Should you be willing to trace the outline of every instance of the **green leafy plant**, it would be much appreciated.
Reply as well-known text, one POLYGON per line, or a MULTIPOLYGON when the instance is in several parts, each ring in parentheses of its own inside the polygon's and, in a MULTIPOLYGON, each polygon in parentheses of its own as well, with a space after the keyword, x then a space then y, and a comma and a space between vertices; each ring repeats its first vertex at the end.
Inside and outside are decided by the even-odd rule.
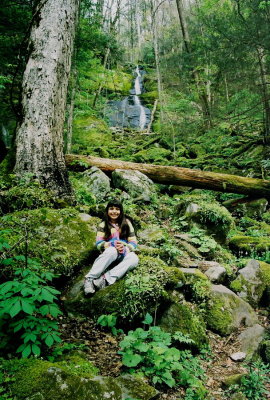
MULTIPOLYGON (((178 382, 188 386, 194 383, 191 378, 196 380, 203 374, 203 370, 199 366, 199 361, 192 356, 191 352, 187 350, 181 351, 177 348, 171 346, 173 340, 188 343, 194 342, 191 339, 179 332, 177 332, 173 335, 164 331, 159 326, 149 326, 148 331, 138 327, 135 331, 131 330, 120 343, 121 350, 119 352, 122 356, 123 365, 129 368, 129 372, 139 371, 150 378, 153 384, 164 384, 170 387, 175 386, 178 382)), ((153 318, 147 313, 143 322, 145 325, 149 325, 153 322, 153 318)))
POLYGON ((118 329, 116 328, 117 318, 118 317, 113 314, 110 314, 106 315, 102 315, 98 318, 97 323, 103 327, 107 327, 110 328, 113 335, 117 335, 124 332, 120 329, 118 329))
POLYGON ((87 347, 85 344, 81 343, 76 343, 62 342, 55 345, 54 345, 52 349, 51 354, 47 356, 47 359, 52 362, 56 360, 62 356, 69 353, 73 351, 84 351, 87 347))
POLYGON ((16 351, 17 353, 21 353, 22 357, 28 357, 31 355, 40 356, 43 346, 51 347, 53 344, 61 341, 58 331, 58 326, 54 319, 58 316, 61 312, 56 302, 57 296, 60 292, 47 284, 56 276, 48 271, 42 271, 42 267, 38 261, 22 256, 16 256, 14 257, 7 257, 1 260, 0 265, 12 267, 13 271, 13 279, 5 282, 0 285, 0 335, 1 341, 0 348, 4 349, 8 345, 12 347, 13 343, 20 344, 16 351))
POLYGON ((250 400, 259 400, 263 399, 265 395, 270 394, 266 387, 266 383, 270 383, 270 366, 266 365, 259 361, 252 363, 249 367, 249 374, 242 379, 241 384, 241 390, 246 397, 250 400))
POLYGON ((217 242, 214 239, 207 235, 205 235, 205 232, 201 229, 195 227, 191 229, 190 234, 192 238, 191 240, 196 246, 197 244, 198 250, 202 253, 210 253, 214 251, 218 246, 217 242))

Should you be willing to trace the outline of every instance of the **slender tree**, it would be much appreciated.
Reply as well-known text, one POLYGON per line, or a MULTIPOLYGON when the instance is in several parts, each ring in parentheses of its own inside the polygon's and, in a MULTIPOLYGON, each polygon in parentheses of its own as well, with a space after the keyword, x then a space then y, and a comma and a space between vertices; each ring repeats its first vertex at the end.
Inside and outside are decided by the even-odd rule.
POLYGON ((61 196, 69 196, 71 192, 71 186, 68 179, 63 152, 63 130, 65 115, 67 89, 70 72, 74 38, 79 4, 79 0, 44 0, 38 2, 35 20, 31 31, 28 50, 29 55, 22 83, 22 106, 23 116, 16 133, 16 159, 15 172, 20 175, 27 173, 31 173, 40 181, 42 185, 55 191, 61 196))

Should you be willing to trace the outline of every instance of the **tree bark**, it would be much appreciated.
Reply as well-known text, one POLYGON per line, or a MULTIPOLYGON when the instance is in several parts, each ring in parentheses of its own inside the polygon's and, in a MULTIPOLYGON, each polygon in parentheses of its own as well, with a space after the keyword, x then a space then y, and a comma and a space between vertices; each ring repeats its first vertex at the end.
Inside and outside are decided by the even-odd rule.
POLYGON ((23 77, 22 90, 22 99, 23 117, 16 134, 16 159, 15 172, 19 175, 31 173, 46 187, 51 189, 61 196, 70 196, 72 191, 68 178, 63 151, 63 132, 68 81, 70 72, 76 23, 79 4, 79 0, 45 0, 40 8, 39 14, 32 28, 29 43, 29 57, 23 77))
POLYGON ((106 172, 111 172, 117 169, 137 170, 145 174, 156 183, 190 186, 196 188, 208 189, 223 192, 229 192, 249 195, 254 197, 263 196, 270 197, 270 181, 266 180, 244 177, 226 174, 203 171, 177 167, 135 163, 88 156, 74 155, 66 155, 66 162, 68 167, 75 170, 79 165, 79 161, 90 167, 95 166, 106 172))

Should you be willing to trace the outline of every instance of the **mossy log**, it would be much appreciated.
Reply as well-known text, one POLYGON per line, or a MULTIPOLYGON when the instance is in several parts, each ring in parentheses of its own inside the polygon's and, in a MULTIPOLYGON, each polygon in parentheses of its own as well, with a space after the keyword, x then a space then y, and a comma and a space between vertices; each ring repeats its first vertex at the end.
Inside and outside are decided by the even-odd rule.
POLYGON ((87 165, 90 167, 95 166, 106 172, 111 172, 117 169, 121 169, 138 170, 146 175, 155 182, 158 183, 173 185, 183 185, 197 188, 213 190, 223 192, 229 192, 249 195, 253 197, 263 196, 270 197, 270 181, 266 180, 252 178, 213 172, 170 166, 155 165, 129 162, 89 156, 77 155, 66 155, 66 162, 68 167, 72 169, 79 169, 81 164, 84 169, 87 165))

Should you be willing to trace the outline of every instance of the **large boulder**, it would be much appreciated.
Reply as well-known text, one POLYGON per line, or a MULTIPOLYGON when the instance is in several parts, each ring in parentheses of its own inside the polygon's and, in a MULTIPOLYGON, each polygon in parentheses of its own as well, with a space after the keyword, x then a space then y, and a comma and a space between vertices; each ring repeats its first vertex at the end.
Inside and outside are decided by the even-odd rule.
POLYGON ((252 306, 257 307, 263 297, 265 303, 270 304, 270 298, 269 294, 270 288, 270 264, 269 264, 252 259, 248 261, 247 265, 244 268, 240 269, 238 277, 231 283, 231 289, 235 291, 239 297, 244 299, 249 302, 252 306))
POLYGON ((155 192, 155 186, 152 180, 145 175, 139 171, 126 170, 120 169, 116 169, 112 174, 112 178, 114 186, 127 192, 132 198, 136 199, 140 199, 145 201, 150 202, 152 194, 155 192))
POLYGON ((206 327, 198 309, 190 303, 186 303, 182 304, 175 302, 169 306, 169 307, 163 314, 160 320, 159 324, 161 328, 170 333, 174 333, 178 331, 188 335, 194 342, 194 346, 199 349, 205 344, 208 343, 208 340, 206 332, 206 327))
POLYGON ((111 285, 97 292, 91 297, 85 297, 83 291, 83 281, 86 270, 72 283, 65 296, 65 306, 67 311, 97 317, 103 314, 109 314, 114 313, 123 321, 127 323, 140 322, 147 312, 154 314, 157 306, 160 309, 171 302, 168 290, 178 287, 183 285, 184 277, 181 271, 177 268, 168 267, 161 259, 148 256, 140 256, 139 261, 139 265, 122 279, 111 285))
POLYGON ((10 387, 11 393, 15 396, 17 400, 63 400, 121 400, 124 398, 139 398, 143 400, 150 400, 155 398, 158 392, 139 378, 127 375, 117 378, 97 376, 96 372, 91 363, 84 360, 79 360, 75 363, 53 363, 46 361, 31 359, 33 360, 18 361, 12 366, 15 371, 15 382, 10 387))
POLYGON ((210 329, 222 335, 228 335, 241 326, 252 326, 257 323, 258 320, 256 314, 250 305, 229 289, 222 285, 212 285, 210 293, 210 297, 207 304, 206 321, 207 324, 210 329))
POLYGON ((46 208, 41 209, 25 211, 15 213, 6 218, 1 218, 1 224, 5 231, 4 237, 9 242, 11 246, 16 245, 13 250, 15 254, 25 254, 26 233, 27 231, 28 255, 30 257, 40 259, 44 267, 66 277, 73 274, 75 267, 88 262, 89 255, 93 252, 95 246, 96 226, 100 220, 87 214, 80 213, 74 209, 69 208, 58 210, 46 208))
POLYGON ((89 190, 95 197, 98 202, 103 201, 108 193, 109 193, 111 189, 110 184, 110 180, 106 174, 98 168, 94 166, 87 170, 83 173, 83 176, 86 182, 86 186, 90 189, 89 190))

